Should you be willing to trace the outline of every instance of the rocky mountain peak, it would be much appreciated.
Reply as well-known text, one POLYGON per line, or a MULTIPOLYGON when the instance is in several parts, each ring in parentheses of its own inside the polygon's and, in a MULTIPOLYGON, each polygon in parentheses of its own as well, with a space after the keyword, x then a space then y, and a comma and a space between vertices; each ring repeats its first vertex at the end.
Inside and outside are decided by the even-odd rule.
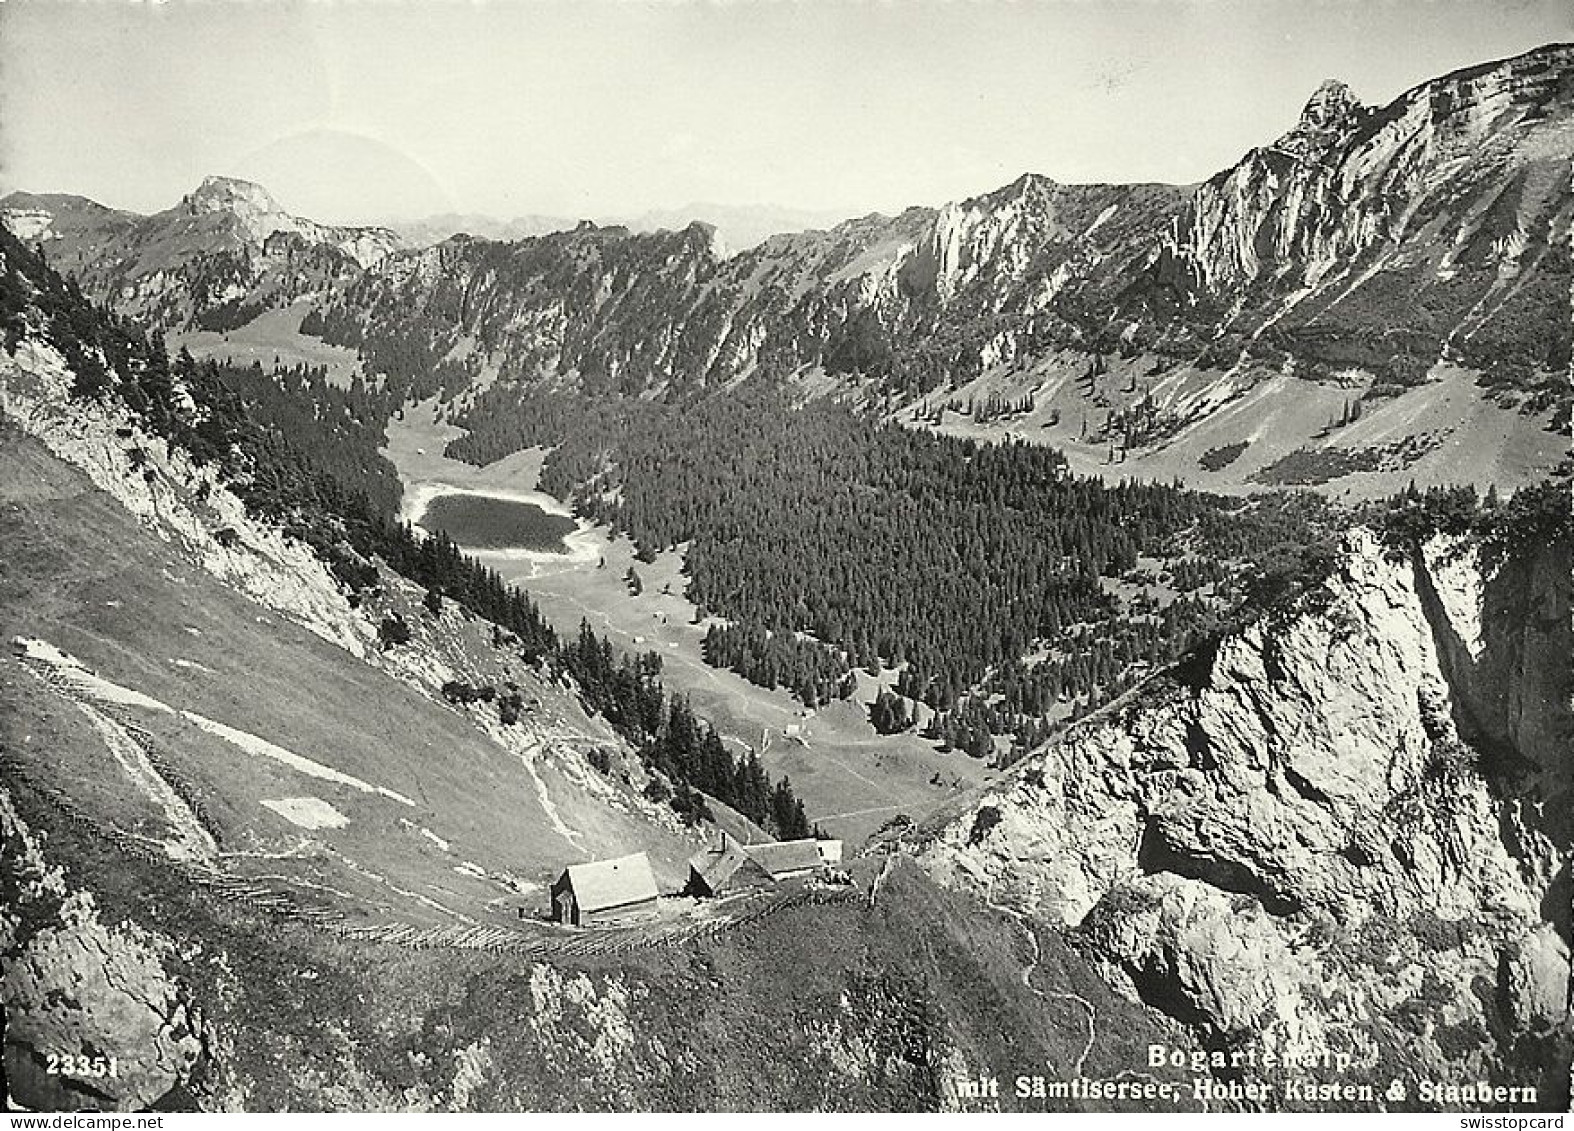
POLYGON ((684 229, 684 234, 689 245, 702 253, 718 261, 727 258, 731 253, 730 249, 715 224, 696 219, 690 222, 684 229))
POLYGON ((1338 79, 1323 80, 1305 105, 1295 127, 1276 142, 1273 149, 1302 160, 1315 159, 1365 115, 1367 110, 1348 85, 1338 79))
POLYGON ((1305 105, 1296 128, 1300 131, 1322 131, 1336 128, 1363 109, 1363 105, 1348 85, 1338 79, 1330 78, 1323 81, 1305 105))
POLYGON ((262 215, 275 214, 282 211, 266 189, 256 183, 224 176, 207 176, 198 188, 184 198, 183 203, 192 214, 227 211, 242 215, 262 215))
POLYGON ((1045 175, 1031 172, 1024 172, 1003 191, 1011 194, 1021 196, 1036 192, 1048 192, 1060 187, 1057 182, 1045 175))
POLYGON ((1028 172, 1021 175, 1009 184, 993 191, 960 203, 962 207, 981 206, 988 211, 1009 205, 1031 204, 1048 198, 1062 186, 1045 175, 1028 172))

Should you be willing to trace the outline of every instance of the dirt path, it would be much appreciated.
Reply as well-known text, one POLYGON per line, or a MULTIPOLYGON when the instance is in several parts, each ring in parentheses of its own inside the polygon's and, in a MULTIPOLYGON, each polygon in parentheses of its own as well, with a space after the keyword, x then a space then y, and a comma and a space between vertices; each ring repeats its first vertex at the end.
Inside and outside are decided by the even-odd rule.
MULTIPOLYGON (((1042 1000, 1054 999, 1073 1002, 1080 1006, 1085 1013, 1088 1028, 1086 1042, 1072 1069, 1073 1077, 1084 1076, 1086 1063, 1097 1041, 1099 1018, 1096 1008, 1085 998, 1075 992, 1043 990, 1033 984, 1032 975, 1041 961, 1042 951, 1036 930, 1030 918, 1016 909, 994 902, 987 902, 987 906, 1007 916, 1021 926, 1028 939, 1032 954, 1022 973, 1023 985, 1042 1000)), ((1140 1071, 1127 1069, 1110 1078, 1117 1081, 1126 1079, 1157 1083, 1157 1078, 1140 1071)), ((1210 1109, 1206 1100, 1202 1100, 1202 1111, 1207 1113, 1210 1109)))
POLYGON ((877 905, 880 889, 890 873, 898 855, 894 853, 886 853, 880 871, 871 885, 868 897, 868 906, 872 908, 877 905))
POLYGON ((540 743, 534 743, 520 756, 533 782, 542 808, 554 830, 581 854, 585 851, 581 842, 581 833, 566 824, 550 794, 549 788, 541 775, 537 764, 541 749, 540 743))
POLYGON ((903 809, 901 805, 886 805, 851 811, 817 816, 813 819, 817 822, 824 822, 847 818, 872 815, 878 813, 899 812, 903 809))
POLYGON ((1079 1077, 1083 1075, 1086 1062, 1096 1042, 1098 1017, 1095 1007, 1082 996, 1073 992, 1043 990, 1033 984, 1032 973, 1038 966, 1042 957, 1041 946, 1035 929, 1030 919, 1020 911, 995 902, 988 902, 987 906, 1007 916, 1021 926, 1028 939, 1032 957, 1022 970, 1022 983, 1029 991, 1043 1000, 1054 999, 1075 1002, 1085 1013, 1087 1024, 1087 1040, 1072 1069, 1072 1076, 1079 1077))

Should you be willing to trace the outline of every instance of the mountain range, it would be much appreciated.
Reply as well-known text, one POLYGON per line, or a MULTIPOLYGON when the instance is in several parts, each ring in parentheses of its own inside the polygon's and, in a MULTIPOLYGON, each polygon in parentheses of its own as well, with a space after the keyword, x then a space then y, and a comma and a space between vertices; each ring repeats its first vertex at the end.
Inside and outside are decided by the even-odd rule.
MULTIPOLYGON (((649 210, 637 214, 605 216, 600 222, 606 225, 626 227, 635 233, 682 229, 698 221, 716 228, 725 247, 735 252, 750 249, 773 235, 833 226, 844 217, 837 213, 773 206, 754 206, 696 202, 681 207, 649 210)), ((399 232, 407 246, 420 247, 438 243, 451 236, 464 234, 497 242, 505 242, 574 229, 580 221, 560 216, 530 215, 502 219, 482 214, 445 213, 412 220, 388 220, 387 226, 399 232)))
POLYGON ((284 216, 258 188, 214 179, 169 212, 137 218, 75 198, 11 196, 2 203, 12 228, 44 246, 96 298, 160 323, 166 330, 236 329, 268 309, 298 302, 318 312, 317 331, 337 345, 420 330, 426 348, 464 368, 475 387, 552 385, 664 398, 758 374, 876 392, 915 423, 999 436, 968 409, 994 397, 1032 396, 1034 410, 1007 424, 1018 436, 1065 445, 1084 466, 1219 485, 1296 482, 1369 492, 1413 477, 1510 484, 1553 455, 1567 429, 1572 202, 1567 147, 1574 107, 1574 48, 1562 43, 1425 82, 1383 107, 1365 107, 1343 83, 1325 82, 1289 131, 1198 186, 1064 185, 1034 174, 969 200, 779 235, 732 255, 707 225, 651 233, 589 224, 504 242, 468 235, 408 250, 387 230, 329 228, 284 216), (1358 428, 1348 419, 1353 401, 1365 402, 1358 428))
POLYGON ((80 197, 12 193, 0 205, 6 225, 20 237, 47 247, 55 264, 75 276, 88 292, 153 325, 228 327, 248 320, 270 305, 288 302, 303 294, 320 294, 334 283, 347 281, 398 247, 398 237, 387 228, 337 227, 298 218, 283 211, 260 185, 211 176, 173 208, 147 216, 111 209, 80 197))

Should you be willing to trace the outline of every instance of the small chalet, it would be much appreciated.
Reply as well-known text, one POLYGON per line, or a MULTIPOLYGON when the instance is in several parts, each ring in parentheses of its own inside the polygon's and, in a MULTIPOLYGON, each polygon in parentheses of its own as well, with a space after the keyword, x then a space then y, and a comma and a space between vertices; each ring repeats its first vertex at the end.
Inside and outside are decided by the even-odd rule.
POLYGON ((585 927, 611 923, 656 912, 659 893, 646 853, 636 853, 622 858, 568 866, 551 887, 551 916, 553 921, 585 927))
POLYGON ((691 858, 686 894, 703 897, 711 897, 771 887, 774 882, 770 873, 760 864, 751 858, 745 846, 723 832, 717 844, 691 858))
POLYGON ((804 839, 795 841, 773 842, 743 846, 743 850, 751 860, 762 867, 776 881, 811 875, 822 867, 823 861, 815 839, 804 839))

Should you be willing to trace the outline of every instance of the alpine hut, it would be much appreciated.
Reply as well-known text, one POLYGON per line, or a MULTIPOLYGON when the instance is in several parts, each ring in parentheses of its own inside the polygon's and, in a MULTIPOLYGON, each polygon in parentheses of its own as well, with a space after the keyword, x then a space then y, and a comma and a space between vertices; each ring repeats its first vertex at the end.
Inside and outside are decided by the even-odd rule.
POLYGON ((691 896, 710 897, 770 887, 774 882, 770 873, 760 864, 751 858, 745 846, 723 832, 716 845, 692 857, 689 862, 689 876, 685 891, 691 896))
POLYGON ((552 921, 584 927, 609 923, 656 912, 658 892, 646 853, 637 853, 620 858, 568 866, 550 888, 552 921))

